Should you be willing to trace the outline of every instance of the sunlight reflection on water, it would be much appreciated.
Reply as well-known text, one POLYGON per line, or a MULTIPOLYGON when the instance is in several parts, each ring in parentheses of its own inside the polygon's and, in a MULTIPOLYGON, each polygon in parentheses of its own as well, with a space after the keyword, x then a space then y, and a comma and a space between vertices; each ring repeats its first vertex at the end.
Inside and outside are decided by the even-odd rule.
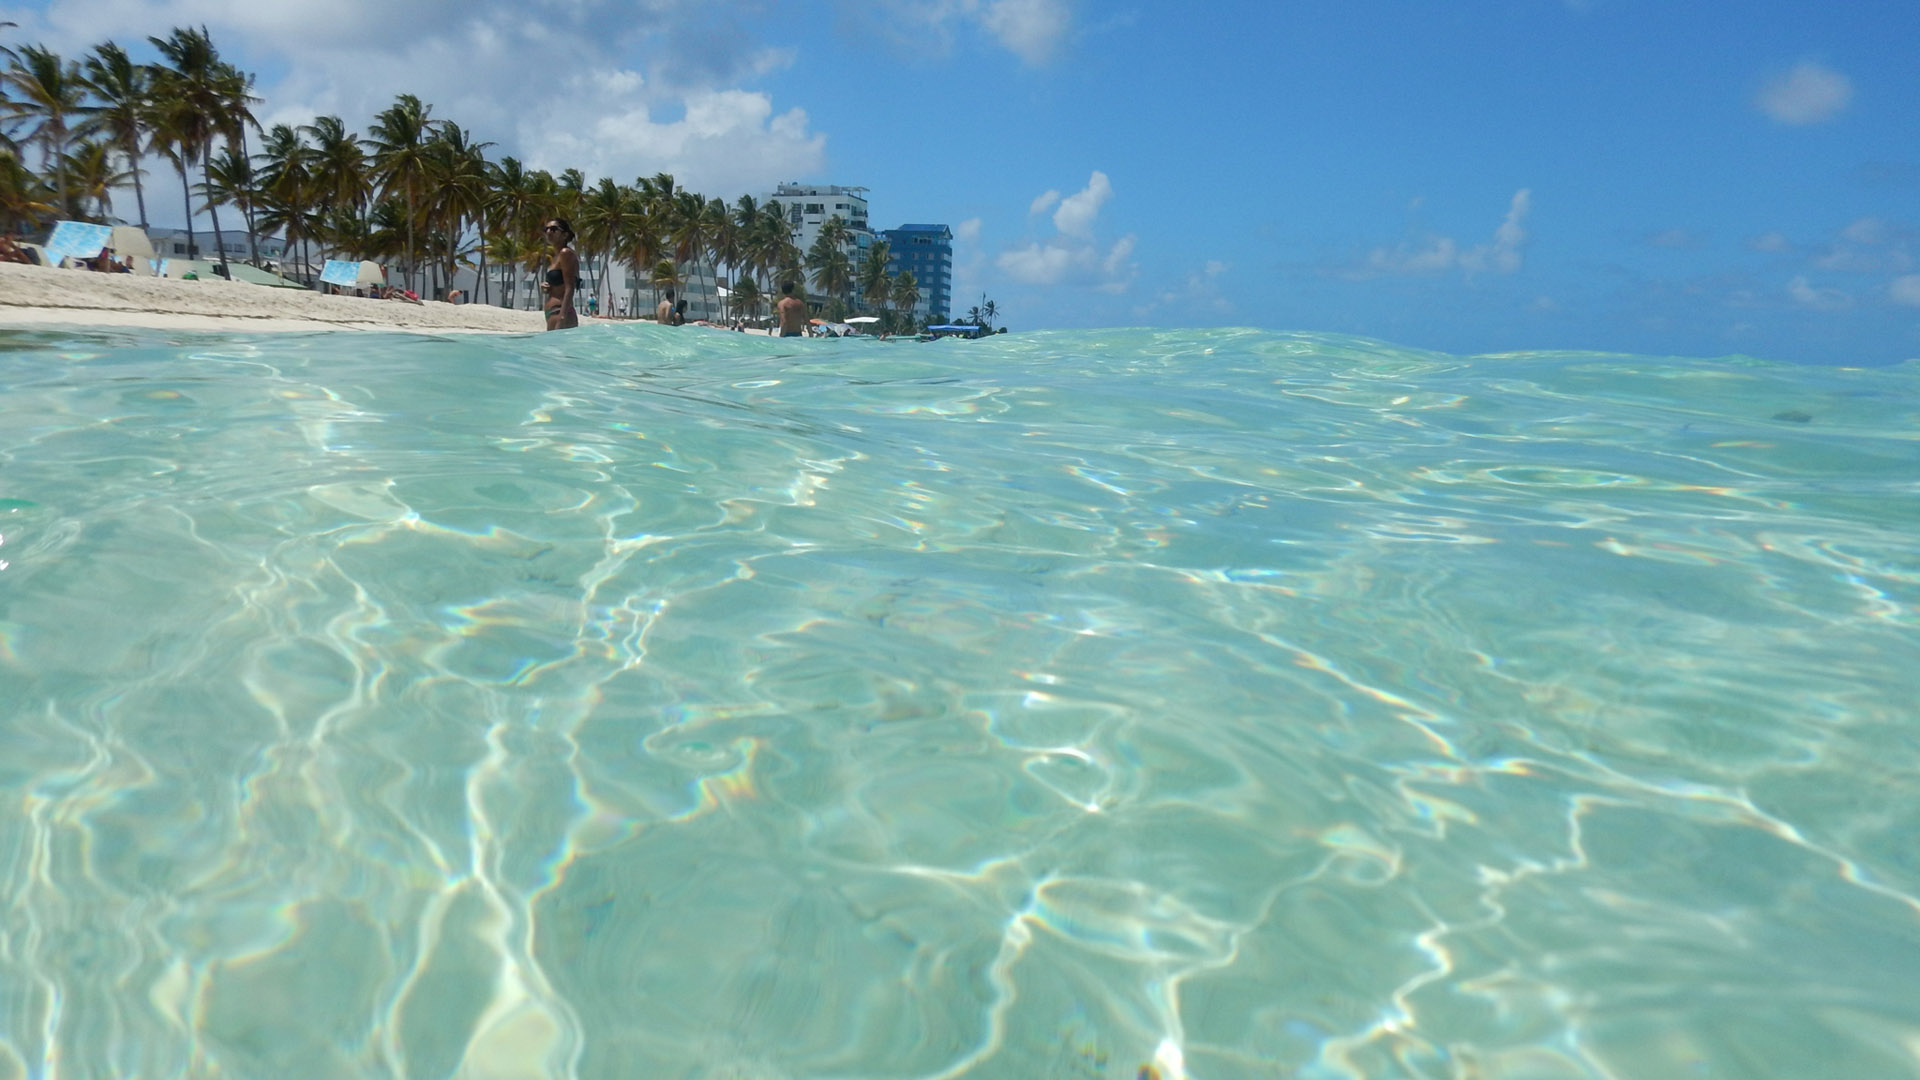
POLYGON ((1493 1077, 1920 1075, 1920 781, 1915 374, 1553 353, 1462 359, 1349 339, 1243 331, 1048 333, 920 345, 597 327, 529 338, 0 333, 0 779, 9 797, 0 816, 0 1077, 173 1075, 711 1077, 1493 1077))

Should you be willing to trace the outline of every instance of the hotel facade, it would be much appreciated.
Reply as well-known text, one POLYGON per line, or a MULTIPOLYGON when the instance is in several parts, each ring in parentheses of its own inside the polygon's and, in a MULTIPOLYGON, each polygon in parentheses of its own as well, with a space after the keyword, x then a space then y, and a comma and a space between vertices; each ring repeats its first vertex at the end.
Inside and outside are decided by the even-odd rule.
POLYGON ((888 273, 895 276, 906 270, 913 275, 920 296, 913 313, 916 320, 935 323, 948 321, 951 309, 953 254, 951 230, 945 224, 907 224, 882 234, 888 245, 888 273))

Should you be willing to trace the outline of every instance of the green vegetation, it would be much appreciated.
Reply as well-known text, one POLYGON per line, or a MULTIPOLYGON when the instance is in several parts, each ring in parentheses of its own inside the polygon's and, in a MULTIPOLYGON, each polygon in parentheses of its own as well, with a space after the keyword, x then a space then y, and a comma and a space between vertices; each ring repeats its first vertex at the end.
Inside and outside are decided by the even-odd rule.
MULTIPOLYGON (((250 238, 265 232, 285 239, 287 261, 310 267, 321 254, 397 265, 404 285, 429 295, 463 269, 476 270, 486 290, 488 263, 537 275, 550 255, 540 227, 553 216, 572 221, 584 262, 602 272, 581 285, 614 308, 613 284, 604 270, 619 264, 655 291, 679 287, 695 268, 706 267, 729 290, 728 312, 695 311, 694 316, 761 315, 784 281, 811 288, 824 317, 841 319, 856 311, 878 314, 882 329, 914 329, 893 307, 909 311, 920 295, 909 274, 887 276, 885 244, 877 244, 853 265, 853 233, 835 217, 809 252, 800 251, 782 207, 742 195, 733 205, 681 188, 670 174, 590 181, 578 170, 529 170, 513 157, 488 158, 492 148, 412 94, 401 94, 358 135, 338 116, 263 130, 254 115, 253 77, 223 60, 204 26, 149 39, 161 62, 140 66, 111 40, 76 62, 34 45, 0 50, 0 232, 36 233, 60 219, 112 221, 115 195, 131 187, 139 225, 149 224, 142 160, 156 155, 174 166, 187 220, 204 211, 223 250, 221 210, 241 215, 250 238)), ((536 301, 518 295, 518 274, 508 276, 502 295, 475 298, 511 307, 536 301)))

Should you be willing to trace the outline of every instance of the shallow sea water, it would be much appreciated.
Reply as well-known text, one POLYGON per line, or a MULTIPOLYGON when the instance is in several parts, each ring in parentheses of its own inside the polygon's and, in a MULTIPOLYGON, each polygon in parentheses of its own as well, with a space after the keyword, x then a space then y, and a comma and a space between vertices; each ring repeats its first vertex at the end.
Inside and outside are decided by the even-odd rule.
POLYGON ((600 326, 529 338, 0 332, 0 1080, 144 1077, 1010 1078, 1489 1078, 1912 1077, 1920 1065, 1920 364, 1868 371, 1568 353, 1459 358, 1345 338, 1247 331, 1016 334, 976 343, 784 342, 720 333, 600 326))

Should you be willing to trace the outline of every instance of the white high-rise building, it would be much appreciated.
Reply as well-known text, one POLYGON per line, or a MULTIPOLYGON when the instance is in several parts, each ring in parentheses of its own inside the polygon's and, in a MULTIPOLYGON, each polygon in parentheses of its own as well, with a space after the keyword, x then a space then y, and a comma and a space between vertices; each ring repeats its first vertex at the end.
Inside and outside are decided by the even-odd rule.
POLYGON ((839 216, 853 237, 853 251, 849 253, 857 260, 873 244, 874 236, 868 223, 867 188, 832 185, 804 185, 796 183, 781 183, 765 200, 783 206, 789 222, 796 230, 795 241, 803 254, 809 251, 823 225, 834 216, 839 216))

